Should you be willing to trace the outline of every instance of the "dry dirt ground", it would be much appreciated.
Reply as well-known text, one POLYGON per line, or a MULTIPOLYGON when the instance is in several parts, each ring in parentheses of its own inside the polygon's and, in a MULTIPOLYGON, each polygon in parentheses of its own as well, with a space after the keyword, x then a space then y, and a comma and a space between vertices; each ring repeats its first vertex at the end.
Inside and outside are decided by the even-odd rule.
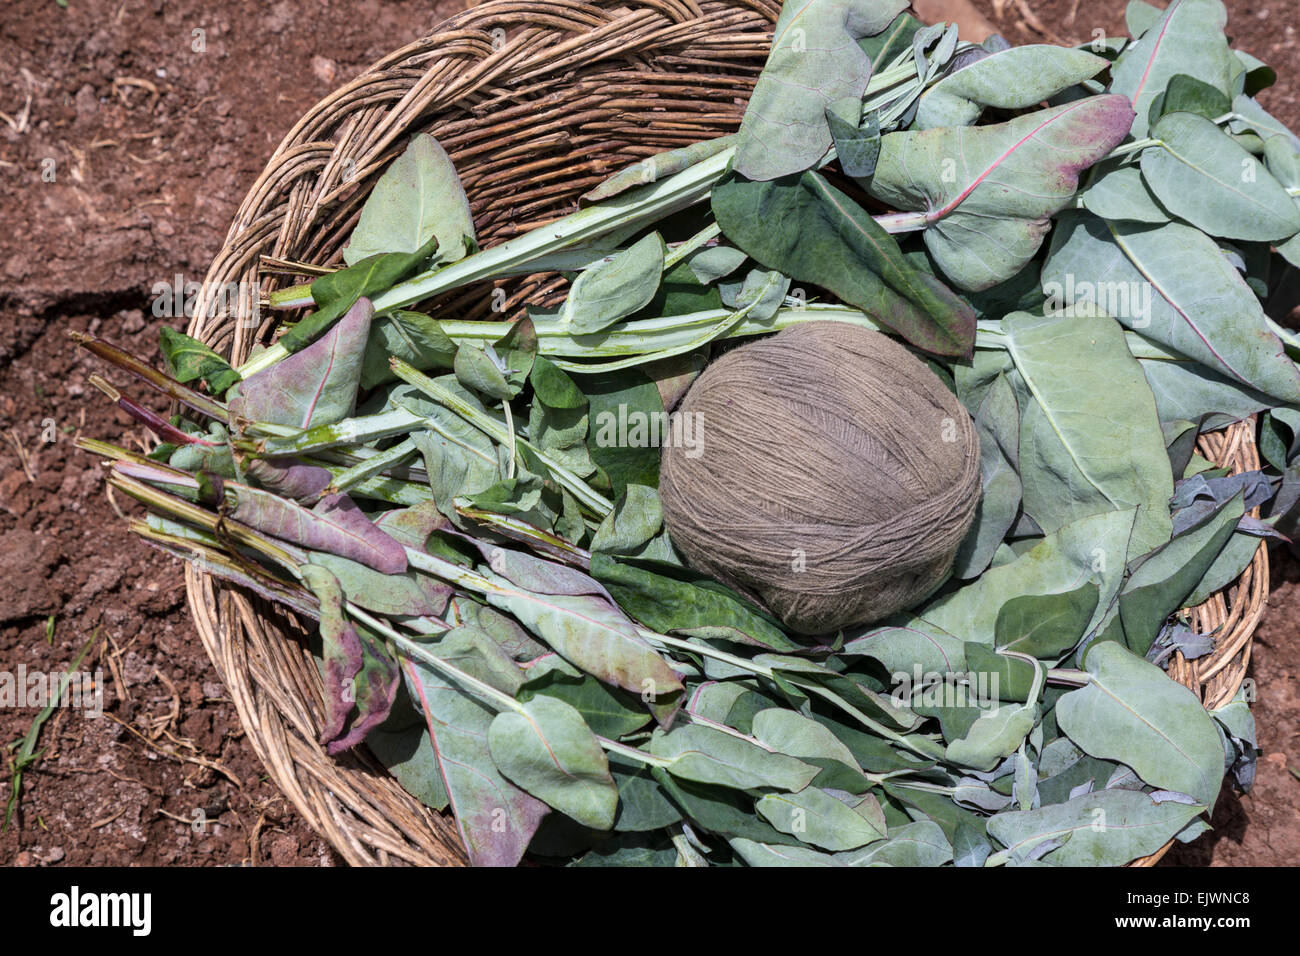
MULTIPOLYGON (((242 196, 283 134, 311 104, 384 53, 416 38, 465 3, 409 0, 166 0, 5 0, 0 13, 0 470, 0 671, 52 671, 94 638, 82 671, 102 671, 103 717, 59 709, 40 733, 42 756, 23 773, 16 817, 0 839, 0 863, 23 865, 118 864, 330 865, 336 858, 266 779, 188 619, 179 567, 127 536, 91 459, 71 447, 77 432, 130 444, 135 429, 84 383, 94 366, 69 346, 65 329, 93 330, 149 357, 160 321, 152 315, 153 287, 176 276, 201 279, 242 196)), ((1253 794, 1221 800, 1213 834, 1170 857, 1184 866, 1294 863, 1300 843, 1300 783, 1288 767, 1300 767, 1300 568, 1280 567, 1253 663, 1264 757, 1253 794)), ((1090 39, 1094 28, 1122 32, 1123 0, 977 0, 983 12, 1013 42, 1090 39)), ((1239 44, 1276 67, 1283 78, 1266 106, 1300 129, 1294 0, 1228 0, 1239 44)), ((0 748, 26 735, 39 708, 0 708, 0 748)), ((10 792, 13 750, 0 749, 0 805, 10 792)))

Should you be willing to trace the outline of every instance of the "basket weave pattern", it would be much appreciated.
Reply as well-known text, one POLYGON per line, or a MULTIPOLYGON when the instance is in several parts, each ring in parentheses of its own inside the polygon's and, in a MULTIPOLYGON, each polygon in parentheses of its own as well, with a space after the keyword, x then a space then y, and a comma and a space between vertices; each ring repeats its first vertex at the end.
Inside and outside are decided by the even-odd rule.
MULTIPOLYGON (((240 363, 276 324, 247 297, 234 304, 219 292, 238 282, 266 293, 290 280, 263 275, 268 259, 334 265, 374 181, 415 132, 433 133, 453 159, 470 199, 479 240, 486 247, 573 211, 578 196, 619 168, 651 154, 734 131, 763 62, 780 5, 772 0, 493 1, 448 20, 432 35, 394 52, 319 103, 291 129, 246 197, 208 274, 188 332, 240 363)), ((349 864, 458 864, 466 861, 452 820, 419 804, 363 751, 331 759, 317 743, 323 711, 321 683, 300 621, 190 568, 186 576, 192 617, 252 744, 277 786, 349 864)), ((1169 672, 1213 707, 1232 697, 1246 672, 1251 636, 1267 595, 1267 560, 1262 547, 1241 580, 1193 612, 1198 631, 1220 630, 1216 653, 1196 661, 1175 660, 1169 672)), ((1201 453, 1236 472, 1258 467, 1252 427, 1244 423, 1202 439, 1201 453)), ((563 294, 562 278, 542 276, 503 283, 506 314, 563 294)), ((492 285, 452 292, 434 311, 466 318, 486 317, 493 304, 492 285)))

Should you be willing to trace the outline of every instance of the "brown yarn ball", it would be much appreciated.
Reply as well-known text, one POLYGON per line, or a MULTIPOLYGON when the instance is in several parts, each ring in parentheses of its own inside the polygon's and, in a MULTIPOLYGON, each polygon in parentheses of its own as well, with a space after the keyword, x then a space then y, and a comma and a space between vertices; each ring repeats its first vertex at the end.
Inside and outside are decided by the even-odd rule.
POLYGON ((964 407, 924 363, 887 336, 842 322, 807 322, 729 352, 703 371, 678 408, 696 430, 694 443, 669 443, 662 455, 660 494, 669 536, 691 566, 757 598, 793 631, 812 635, 877 620, 921 601, 945 579, 975 513, 980 494, 979 438, 964 407))

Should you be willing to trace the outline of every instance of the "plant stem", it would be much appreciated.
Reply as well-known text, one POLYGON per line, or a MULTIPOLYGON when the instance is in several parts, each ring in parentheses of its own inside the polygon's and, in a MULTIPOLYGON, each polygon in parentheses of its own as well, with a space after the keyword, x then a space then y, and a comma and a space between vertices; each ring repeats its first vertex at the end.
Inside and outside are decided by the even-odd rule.
POLYGON ((876 216, 875 220, 887 233, 896 234, 925 230, 930 223, 929 214, 924 211, 916 211, 914 212, 901 212, 876 216))
POLYGON ((339 493, 367 479, 378 475, 389 467, 396 464, 417 451, 414 439, 408 438, 402 442, 335 475, 325 494, 339 493))
MULTIPOLYGON (((419 389, 439 404, 444 406, 481 431, 498 444, 509 447, 512 433, 508 427, 479 410, 433 379, 425 375, 400 359, 393 358, 390 364, 395 374, 402 380, 419 389)), ((590 487, 548 454, 524 439, 515 437, 517 443, 529 449, 551 472, 556 481, 568 490, 584 505, 602 518, 612 510, 612 503, 590 487)))
POLYGON ((199 413, 224 423, 228 423, 229 415, 225 405, 184 385, 119 348, 88 334, 69 330, 68 336, 75 343, 110 364, 125 371, 152 388, 199 413))
POLYGON ((715 221, 706 226, 689 239, 675 247, 672 251, 665 256, 663 270, 666 273, 675 266, 687 256, 706 245, 710 241, 721 235, 721 228, 715 221))
POLYGON ((1091 682, 1093 676, 1082 670, 1059 668, 1049 668, 1046 673, 1046 680, 1052 683, 1078 687, 1083 687, 1091 682))
POLYGON ((1121 145, 1102 158, 1099 162, 1123 157, 1143 150, 1152 146, 1164 146, 1163 141, 1152 138, 1143 138, 1128 144, 1121 145))

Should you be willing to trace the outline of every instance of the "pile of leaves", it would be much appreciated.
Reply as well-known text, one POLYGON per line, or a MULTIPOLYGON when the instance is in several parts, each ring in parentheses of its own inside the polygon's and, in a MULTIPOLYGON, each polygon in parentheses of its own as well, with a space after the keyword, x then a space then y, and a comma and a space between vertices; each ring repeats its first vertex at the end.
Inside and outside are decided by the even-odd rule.
POLYGON ((1203 832, 1227 770, 1249 787, 1257 751, 1245 695, 1211 713, 1161 669, 1174 654, 1201 657, 1216 646, 1183 612, 1237 579, 1265 537, 1288 535, 1300 496, 1300 344, 1264 307, 1300 250, 1300 141, 1252 98, 1276 76, 1228 42, 1220 0, 1176 0, 1163 12, 1138 0, 1128 10, 1132 34, 1079 49, 959 43, 953 27, 920 25, 898 0, 790 0, 738 134, 653 157, 613 176, 564 219, 482 250, 451 161, 432 138, 418 135, 374 187, 339 266, 270 298, 292 322, 237 370, 195 339, 165 331, 166 374, 88 336, 85 347, 186 408, 166 422, 99 378, 95 382, 162 440, 147 457, 94 440, 84 446, 111 459, 110 484, 148 506, 133 530, 194 565, 317 622, 326 701, 322 740, 333 753, 363 743, 423 803, 452 811, 474 864, 515 864, 524 858, 581 865, 1120 865, 1203 832), (796 640, 749 600, 683 566, 664 527, 656 490, 659 456, 672 407, 713 350, 805 320, 846 321, 901 337, 952 387, 980 430, 983 499, 950 580, 919 608, 857 631, 796 640), (435 318, 420 306, 466 285, 559 271, 573 280, 560 305, 501 322, 435 318), (1232 475, 1196 453, 1197 436, 1256 415, 1265 470, 1232 475))

